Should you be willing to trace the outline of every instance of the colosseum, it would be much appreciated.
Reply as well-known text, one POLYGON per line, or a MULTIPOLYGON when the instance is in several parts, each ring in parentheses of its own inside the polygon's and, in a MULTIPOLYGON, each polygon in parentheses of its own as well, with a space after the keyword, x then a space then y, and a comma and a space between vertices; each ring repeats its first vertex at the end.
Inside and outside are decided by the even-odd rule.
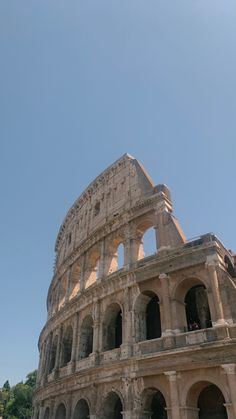
POLYGON ((60 228, 55 247, 56 257, 54 274, 49 289, 47 301, 48 318, 39 338, 40 357, 36 390, 34 398, 34 419, 190 419, 236 419, 236 257, 212 232, 188 241, 173 213, 170 191, 165 184, 155 186, 143 167, 135 158, 126 153, 94 180, 71 207, 60 228), (152 239, 154 247, 152 254, 147 253, 152 239))

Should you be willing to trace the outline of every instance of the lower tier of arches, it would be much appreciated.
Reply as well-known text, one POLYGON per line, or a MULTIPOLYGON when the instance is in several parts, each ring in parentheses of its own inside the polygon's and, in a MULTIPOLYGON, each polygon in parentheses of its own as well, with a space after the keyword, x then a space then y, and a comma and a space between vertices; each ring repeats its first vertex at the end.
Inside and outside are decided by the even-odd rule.
POLYGON ((74 388, 72 392, 68 384, 63 390, 60 385, 60 393, 43 399, 38 394, 35 398, 33 419, 143 419, 236 419, 236 401, 235 397, 236 383, 236 371, 235 364, 224 364, 213 369, 207 367, 197 371, 187 371, 183 372, 167 371, 160 375, 131 378, 124 375, 121 379, 99 384, 94 382, 90 385, 80 386, 79 391, 74 388))

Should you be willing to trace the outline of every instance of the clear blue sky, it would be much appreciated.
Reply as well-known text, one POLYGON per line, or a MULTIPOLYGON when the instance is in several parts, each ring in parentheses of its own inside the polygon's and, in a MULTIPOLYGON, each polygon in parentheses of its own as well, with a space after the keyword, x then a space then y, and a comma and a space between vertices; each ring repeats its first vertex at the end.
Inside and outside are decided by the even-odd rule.
POLYGON ((228 248, 236 249, 235 226, 236 96, 236 0, 1 0, 0 5, 0 190, 1 194, 0 219, 0 313, 1 319, 0 352, 0 386, 7 379, 13 384, 25 378, 26 374, 36 368, 38 362, 37 339, 46 318, 45 302, 54 260, 54 244, 59 227, 69 207, 93 178, 125 152, 129 152, 142 162, 156 183, 166 183, 171 189, 176 214, 188 238, 212 231, 220 237, 228 248))

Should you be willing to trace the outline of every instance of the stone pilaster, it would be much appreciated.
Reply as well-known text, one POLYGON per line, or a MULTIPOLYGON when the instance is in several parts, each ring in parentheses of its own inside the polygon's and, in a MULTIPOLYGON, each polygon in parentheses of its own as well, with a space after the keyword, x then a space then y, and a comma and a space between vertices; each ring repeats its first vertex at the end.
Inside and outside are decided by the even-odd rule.
POLYGON ((217 267, 219 266, 219 262, 215 260, 211 260, 209 257, 206 263, 206 267, 208 271, 210 280, 211 282, 211 288, 213 296, 214 307, 215 311, 215 319, 212 319, 213 326, 222 326, 226 325, 226 321, 225 321, 223 308, 222 301, 219 288, 219 285, 217 273, 217 267))
POLYGON ((172 320, 170 299, 169 288, 169 276, 164 273, 163 273, 159 275, 159 278, 161 282, 162 293, 163 307, 162 316, 163 314, 163 319, 162 323, 164 327, 162 327, 162 335, 164 336, 168 336, 172 335, 172 320))
POLYGON ((58 337, 58 341, 56 353, 55 368, 55 370, 58 370, 60 368, 61 358, 62 338, 63 340, 63 325, 61 325, 60 328, 58 337))
POLYGON ((121 348, 121 358, 126 358, 130 357, 131 353, 132 333, 132 314, 130 310, 130 288, 126 287, 124 291, 124 309, 122 321, 122 330, 123 336, 121 348))
POLYGON ((164 373, 168 378, 169 383, 170 395, 170 399, 171 403, 170 407, 171 411, 171 419, 181 419, 180 410, 179 400, 178 385, 177 375, 176 371, 169 371, 164 373))
POLYGON ((93 353, 98 353, 99 351, 99 343, 100 345, 99 338, 100 320, 100 303, 98 299, 95 303, 94 308, 94 315, 93 334, 93 353))
POLYGON ((104 276, 106 260, 105 247, 105 242, 103 239, 101 242, 100 253, 99 270, 97 274, 97 279, 98 281, 104 276))
POLYGON ((236 379, 235 364, 231 363, 233 364, 225 364, 221 365, 226 374, 228 383, 230 396, 232 405, 233 416, 231 416, 235 419, 236 419, 236 379))
POLYGON ((79 313, 76 313, 75 315, 73 327, 73 341, 72 346, 71 361, 74 365, 76 361, 76 352, 78 345, 78 333, 79 317, 79 313))

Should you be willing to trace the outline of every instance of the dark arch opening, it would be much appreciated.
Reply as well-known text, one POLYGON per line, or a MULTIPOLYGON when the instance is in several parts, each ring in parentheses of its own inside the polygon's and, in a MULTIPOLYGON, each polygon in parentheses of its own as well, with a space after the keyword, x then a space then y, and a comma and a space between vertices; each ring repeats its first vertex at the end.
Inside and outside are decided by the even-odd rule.
POLYGON ((204 285, 196 285, 189 290, 186 295, 185 300, 185 304, 187 323, 189 331, 206 328, 212 327, 211 317, 210 312, 206 290, 204 285))
POLYGON ((101 417, 104 419, 122 419, 123 415, 122 417, 123 406, 119 396, 116 393, 112 392, 107 397, 104 403, 104 404, 101 417))
POLYGON ((198 401, 199 415, 199 419, 227 419, 227 414, 225 406, 224 407, 225 400, 222 393, 218 387, 214 385, 209 385, 202 390, 199 396, 198 401))
POLYGON ((73 330, 71 326, 70 325, 67 329, 63 338, 62 347, 62 362, 61 366, 64 366, 71 361, 72 348, 73 336, 73 330))
POLYGON ((120 306, 116 303, 111 305, 108 309, 105 317, 104 326, 104 331, 103 335, 104 343, 104 350, 113 350, 111 349, 119 348, 122 343, 122 312, 120 306))
POLYGON ((115 405, 114 412, 114 419, 122 419, 123 415, 122 417, 122 404, 120 399, 119 397, 115 405))
POLYGON ((43 419, 50 419, 50 411, 48 407, 47 407, 46 411, 45 411, 43 419))
POLYGON ((157 296, 156 295, 152 297, 147 305, 146 310, 146 339, 149 340, 153 339, 158 338, 161 336, 161 324, 160 317, 159 300, 157 296))
POLYGON ((56 356, 58 341, 58 337, 57 335, 53 341, 51 352, 50 359, 49 373, 51 373, 55 366, 56 360, 56 356))
POLYGON ((64 404, 62 402, 58 407, 56 413, 55 419, 66 419, 66 409, 64 404))
POLYGON ((166 404, 165 399, 162 393, 159 391, 155 389, 149 389, 145 391, 144 395, 143 408, 144 412, 148 412, 150 415, 149 417, 152 419, 167 419, 166 404))
POLYGON ((79 355, 79 359, 82 359, 87 357, 92 353, 93 349, 93 320, 91 316, 87 316, 82 323, 81 330, 80 338, 79 355))
POLYGON ((144 232, 142 240, 143 242, 143 257, 147 257, 153 255, 157 252, 156 237, 155 229, 151 226, 144 232))
POLYGON ((122 314, 121 310, 120 310, 117 315, 115 321, 115 348, 119 348, 122 343, 122 314))
POLYGON ((80 399, 82 400, 79 400, 74 411, 73 418, 74 419, 88 419, 90 414, 89 411, 89 407, 87 401, 84 399, 80 399))

